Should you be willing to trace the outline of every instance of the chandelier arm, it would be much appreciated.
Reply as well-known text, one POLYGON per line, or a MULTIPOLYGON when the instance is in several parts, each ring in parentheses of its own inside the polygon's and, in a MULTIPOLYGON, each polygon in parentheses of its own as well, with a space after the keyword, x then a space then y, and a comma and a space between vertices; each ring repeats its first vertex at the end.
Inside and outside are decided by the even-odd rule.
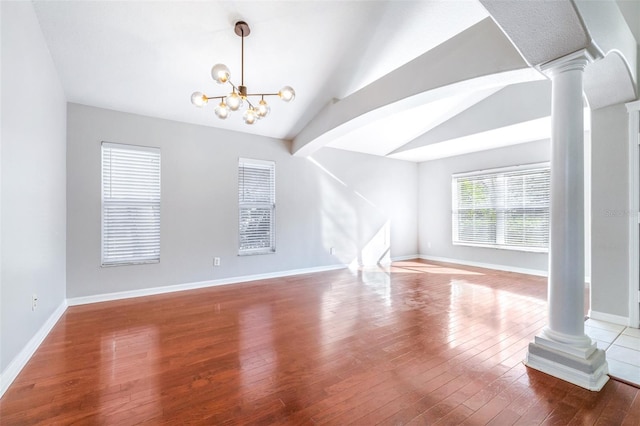
POLYGON ((247 97, 250 96, 277 96, 280 94, 278 93, 251 93, 246 95, 247 97))
POLYGON ((207 100, 218 99, 223 99, 227 97, 226 95, 220 96, 210 96, 204 95, 207 100))

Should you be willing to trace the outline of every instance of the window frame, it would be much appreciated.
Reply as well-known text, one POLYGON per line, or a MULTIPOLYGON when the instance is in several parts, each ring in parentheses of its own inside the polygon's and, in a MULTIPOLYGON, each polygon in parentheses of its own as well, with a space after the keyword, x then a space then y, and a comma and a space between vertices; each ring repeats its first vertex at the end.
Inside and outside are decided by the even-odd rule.
POLYGON ((267 160, 252 159, 240 157, 238 161, 238 256, 245 256, 271 254, 276 253, 276 165, 275 161, 267 160), (269 247, 247 248, 243 248, 243 212, 249 209, 267 209, 270 211, 269 230, 269 247), (244 201, 241 195, 244 187, 243 184, 244 168, 251 167, 258 169, 265 169, 269 170, 269 180, 262 189, 270 194, 269 202, 244 201))
MULTIPOLYGON (((459 239, 459 225, 458 216, 460 210, 458 204, 458 179, 470 177, 482 177, 493 178, 499 176, 503 179, 505 175, 515 172, 538 171, 546 170, 549 174, 549 196, 547 204, 543 209, 547 211, 546 215, 550 222, 551 209, 550 166, 550 162, 542 162, 529 164, 496 168, 459 173, 452 174, 451 184, 452 192, 452 244, 455 246, 463 246, 489 248, 526 252, 547 253, 549 252, 548 238, 546 247, 527 246, 521 245, 509 244, 505 242, 505 237, 507 233, 507 211, 505 207, 506 191, 501 191, 502 195, 502 200, 492 202, 492 207, 495 211, 496 217, 495 243, 491 243, 464 241, 459 239)), ((494 191, 494 194, 500 194, 500 191, 494 191)))
MULTIPOLYGON (((154 147, 125 144, 102 141, 100 150, 101 156, 101 186, 100 190, 101 196, 101 267, 111 267, 131 265, 150 264, 160 263, 161 254, 161 242, 160 238, 161 232, 161 171, 162 165, 160 148, 154 147), (153 153, 157 158, 157 197, 150 198, 134 199, 140 206, 146 206, 158 212, 153 216, 157 218, 157 233, 157 248, 153 246, 152 251, 155 251, 152 258, 143 258, 146 256, 131 256, 119 260, 111 259, 105 249, 107 244, 105 231, 107 227, 105 208, 109 203, 105 188, 105 149, 113 149, 130 151, 134 152, 153 153)), ((155 178, 151 184, 156 184, 155 178)))

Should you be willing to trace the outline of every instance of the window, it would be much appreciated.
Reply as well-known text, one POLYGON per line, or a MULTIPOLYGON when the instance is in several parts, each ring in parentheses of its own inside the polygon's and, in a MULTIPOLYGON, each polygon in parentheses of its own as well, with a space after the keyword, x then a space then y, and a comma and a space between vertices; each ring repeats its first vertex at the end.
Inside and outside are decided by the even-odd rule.
POLYGON ((533 251, 544 251, 548 250, 549 234, 550 171, 548 164, 534 164, 487 171, 458 174, 452 176, 453 204, 453 244, 482 246, 533 251))
POLYGON ((239 163, 239 255, 245 255, 271 253, 275 252, 275 163, 270 161, 253 160, 240 158, 239 163))
POLYGON ((108 266, 147 263, 156 263, 160 261, 160 150, 156 148, 141 147, 102 142, 102 266, 108 266))

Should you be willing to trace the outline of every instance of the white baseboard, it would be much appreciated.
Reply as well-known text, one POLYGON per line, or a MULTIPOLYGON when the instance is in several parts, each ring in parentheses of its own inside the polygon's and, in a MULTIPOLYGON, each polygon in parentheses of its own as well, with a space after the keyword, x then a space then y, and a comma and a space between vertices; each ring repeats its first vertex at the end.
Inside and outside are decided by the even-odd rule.
POLYGON ((629 318, 627 317, 616 315, 595 311, 589 310, 588 314, 589 318, 596 320, 603 321, 619 325, 629 326, 629 318))
POLYGON ((58 321, 65 311, 67 307, 66 301, 63 301, 42 326, 0 375, 0 398, 2 396, 24 367, 58 321))
POLYGON ((420 255, 419 258, 425 260, 437 261, 464 265, 496 270, 532 275, 539 276, 547 276, 548 274, 546 270, 540 270, 524 268, 514 267, 505 265, 493 264, 456 259, 424 255, 420 255))
POLYGON ((127 291, 77 297, 67 299, 68 306, 72 306, 131 298, 162 294, 195 289, 232 284, 297 275, 341 269, 347 268, 347 265, 340 264, 284 271, 243 276, 189 283, 127 291))
POLYGON ((409 255, 393 257, 391 259, 392 262, 409 260, 418 259, 420 258, 420 255, 416 254, 412 254, 414 255, 409 255))

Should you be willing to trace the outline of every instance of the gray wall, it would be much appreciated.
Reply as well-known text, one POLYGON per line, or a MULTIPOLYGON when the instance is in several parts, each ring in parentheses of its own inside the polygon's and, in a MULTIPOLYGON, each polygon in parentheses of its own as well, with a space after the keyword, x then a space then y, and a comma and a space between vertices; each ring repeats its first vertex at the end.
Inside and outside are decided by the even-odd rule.
POLYGON ((55 69, 30 2, 1 2, 1 109, 2 113, 1 128, 2 151, 1 166, 1 231, 0 368, 3 372, 65 299, 65 266, 66 208, 65 190, 66 138, 66 101, 55 69), (35 292, 39 299, 36 311, 31 310, 31 297, 35 292))
MULTIPOLYGON (((68 104, 67 185, 67 297, 77 297, 250 275, 348 263, 356 259, 367 261, 371 240, 388 224, 390 231, 386 243, 394 257, 417 254, 417 164, 325 148, 309 159, 291 157, 289 142, 74 104, 68 104), (160 147, 162 157, 161 262, 156 264, 100 268, 100 184, 100 141, 160 147), (238 239, 237 198, 237 157, 276 161, 276 217, 277 253, 268 255, 237 256, 238 239), (213 256, 221 257, 221 267, 213 267, 213 256)), ((382 255, 383 247, 377 244, 372 254, 382 255)), ((385 245, 384 236, 376 241, 385 245)))
POLYGON ((419 220, 419 251, 421 255, 446 258, 469 262, 478 262, 502 266, 507 268, 519 268, 546 271, 548 267, 548 254, 499 249, 452 245, 452 202, 451 175, 455 173, 550 161, 550 142, 545 140, 425 162, 419 165, 419 194, 418 198, 419 220))
POLYGON ((603 313, 624 316, 628 316, 628 187, 628 115, 624 105, 620 104, 592 111, 592 248, 592 310, 603 313))

